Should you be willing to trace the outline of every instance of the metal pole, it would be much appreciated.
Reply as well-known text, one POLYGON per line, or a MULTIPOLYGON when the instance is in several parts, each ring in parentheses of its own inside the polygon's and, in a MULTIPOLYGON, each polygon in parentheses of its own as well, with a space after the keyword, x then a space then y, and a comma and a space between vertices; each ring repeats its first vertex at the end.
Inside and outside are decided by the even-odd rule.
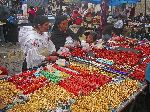
POLYGON ((103 29, 106 24, 108 11, 109 6, 108 5, 108 0, 102 0, 101 7, 101 21, 102 23, 101 28, 103 29))
POLYGON ((146 7, 147 0, 145 0, 145 17, 147 13, 147 10, 146 12, 147 9, 147 5, 146 7))
MULTIPOLYGON (((147 10, 146 12, 147 8, 147 5, 146 7, 147 0, 145 0, 145 7, 144 18, 144 22, 146 25, 146 20, 147 10)), ((144 26, 145 28, 145 25, 144 26)))

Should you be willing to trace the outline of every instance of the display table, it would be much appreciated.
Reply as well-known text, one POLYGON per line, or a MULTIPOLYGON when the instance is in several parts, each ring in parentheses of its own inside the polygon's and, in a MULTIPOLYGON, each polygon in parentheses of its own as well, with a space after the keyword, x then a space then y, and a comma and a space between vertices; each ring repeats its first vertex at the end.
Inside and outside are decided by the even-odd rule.
POLYGON ((147 65, 150 61, 149 53, 150 45, 146 43, 141 45, 141 44, 135 45, 132 49, 127 45, 137 41, 127 38, 116 38, 116 40, 114 39, 115 44, 124 46, 124 50, 120 49, 105 48, 99 49, 94 48, 90 51, 95 55, 88 55, 89 52, 84 51, 80 48, 75 48, 71 52, 71 56, 66 58, 69 58, 69 64, 65 66, 60 66, 55 63, 49 63, 44 67, 38 67, 15 75, 10 77, 6 80, 1 80, 0 85, 3 89, 0 94, 0 98, 6 103, 2 102, 3 106, 0 109, 10 112, 14 111, 17 112, 24 110, 28 112, 33 111, 49 111, 82 112, 99 112, 97 111, 106 112, 120 112, 126 108, 126 106, 130 104, 148 85, 145 82, 145 69, 147 65), (18 97, 20 95, 23 97, 18 97))

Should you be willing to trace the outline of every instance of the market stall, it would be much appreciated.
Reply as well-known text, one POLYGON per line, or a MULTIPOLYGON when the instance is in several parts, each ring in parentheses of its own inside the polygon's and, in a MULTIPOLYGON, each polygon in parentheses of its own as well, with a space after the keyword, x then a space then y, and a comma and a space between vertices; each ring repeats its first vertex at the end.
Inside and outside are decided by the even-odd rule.
POLYGON ((2 111, 15 112, 36 112, 34 111, 43 112, 55 111, 58 112, 98 112, 96 111, 105 112, 119 112, 123 110, 126 106, 146 88, 145 77, 145 72, 147 65, 150 61, 149 53, 150 47, 149 42, 142 43, 135 39, 126 38, 122 37, 113 37, 111 41, 109 41, 109 48, 108 46, 101 49, 95 48, 87 52, 80 48, 75 48, 71 51, 71 55, 62 55, 70 61, 65 61, 64 59, 60 59, 54 63, 49 63, 44 67, 37 67, 28 71, 9 77, 5 80, 0 80, 0 87, 1 91, 0 94, 1 104, 0 108, 2 111))

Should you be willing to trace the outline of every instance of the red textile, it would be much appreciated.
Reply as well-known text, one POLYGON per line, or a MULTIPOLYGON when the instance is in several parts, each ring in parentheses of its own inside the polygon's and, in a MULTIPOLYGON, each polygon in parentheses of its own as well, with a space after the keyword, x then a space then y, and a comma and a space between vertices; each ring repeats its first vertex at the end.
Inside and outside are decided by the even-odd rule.
POLYGON ((72 16, 73 24, 80 25, 81 25, 82 21, 82 17, 80 13, 76 10, 74 11, 73 12, 72 16))
POLYGON ((0 71, 2 71, 2 73, 0 73, 0 75, 8 75, 8 70, 5 68, 1 66, 0 67, 0 71))

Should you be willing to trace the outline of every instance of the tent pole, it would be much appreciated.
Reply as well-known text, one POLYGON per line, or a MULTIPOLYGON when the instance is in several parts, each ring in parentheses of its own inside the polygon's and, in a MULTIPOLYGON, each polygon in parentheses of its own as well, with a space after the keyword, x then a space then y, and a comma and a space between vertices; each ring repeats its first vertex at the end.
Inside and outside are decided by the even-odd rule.
POLYGON ((147 10, 146 12, 147 8, 147 5, 146 7, 147 0, 145 0, 145 15, 144 13, 145 17, 147 14, 147 10))
MULTIPOLYGON (((147 5, 146 7, 147 0, 145 0, 145 5, 144 3, 145 7, 144 18, 144 22, 146 25, 147 20, 146 17, 147 13, 146 9, 147 11, 147 5)), ((145 25, 143 26, 145 27, 145 25)))

